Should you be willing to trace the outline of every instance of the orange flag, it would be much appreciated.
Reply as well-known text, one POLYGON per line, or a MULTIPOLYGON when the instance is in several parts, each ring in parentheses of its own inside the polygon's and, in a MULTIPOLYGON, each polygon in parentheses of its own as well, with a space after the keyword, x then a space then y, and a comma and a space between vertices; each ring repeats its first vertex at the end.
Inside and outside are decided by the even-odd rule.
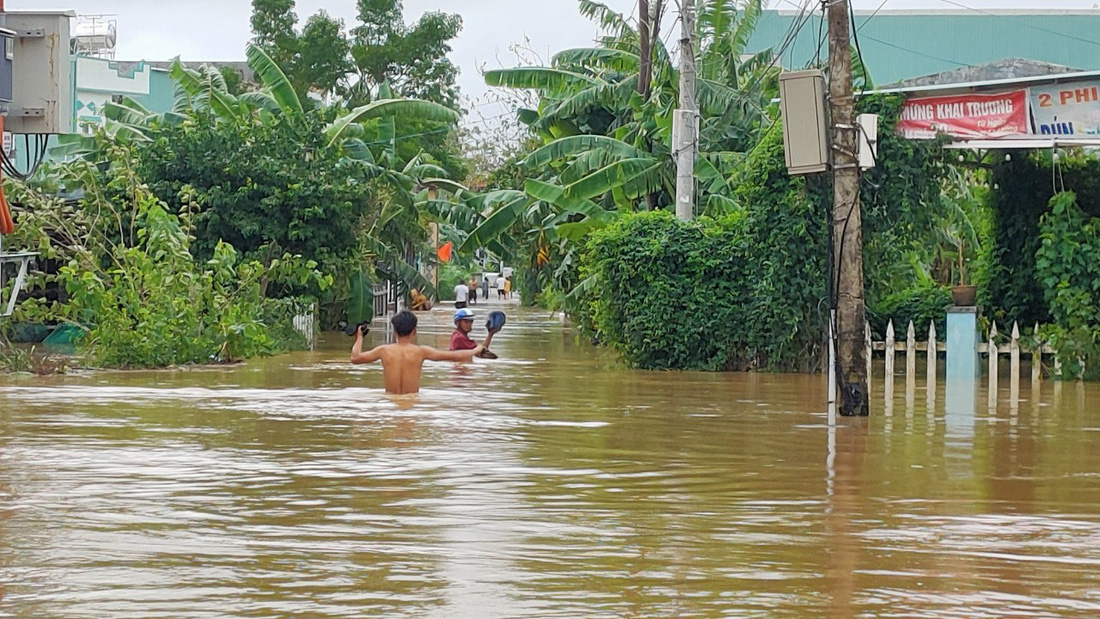
POLYGON ((453 242, 447 242, 438 249, 437 254, 439 258, 442 262, 449 262, 452 256, 453 242))
POLYGON ((8 207, 7 202, 3 194, 2 187, 0 187, 0 233, 5 235, 14 233, 15 229, 14 223, 8 207))
MULTIPOLYGON (((0 234, 10 234, 14 233, 15 229, 14 223, 6 200, 3 193, 2 186, 0 186, 0 234)), ((0 115, 0 136, 3 132, 3 117, 0 115)))

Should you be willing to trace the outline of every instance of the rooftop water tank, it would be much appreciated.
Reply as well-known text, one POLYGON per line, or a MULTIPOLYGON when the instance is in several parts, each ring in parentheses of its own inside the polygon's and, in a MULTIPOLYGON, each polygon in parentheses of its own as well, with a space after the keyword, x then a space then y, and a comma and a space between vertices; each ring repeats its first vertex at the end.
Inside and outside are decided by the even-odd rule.
POLYGON ((117 41, 116 24, 114 20, 108 20, 101 17, 90 17, 83 17, 75 26, 72 33, 72 45, 75 53, 95 56, 106 55, 113 56, 117 41))

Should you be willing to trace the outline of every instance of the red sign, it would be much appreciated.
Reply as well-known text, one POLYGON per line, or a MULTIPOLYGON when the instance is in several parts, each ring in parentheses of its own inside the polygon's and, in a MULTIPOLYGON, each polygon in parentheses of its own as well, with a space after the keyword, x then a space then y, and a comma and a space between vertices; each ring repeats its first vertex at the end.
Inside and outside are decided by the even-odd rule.
POLYGON ((930 139, 942 134, 963 138, 993 138, 1029 134, 1026 89, 996 94, 971 94, 910 99, 904 103, 896 130, 908 139, 930 139))

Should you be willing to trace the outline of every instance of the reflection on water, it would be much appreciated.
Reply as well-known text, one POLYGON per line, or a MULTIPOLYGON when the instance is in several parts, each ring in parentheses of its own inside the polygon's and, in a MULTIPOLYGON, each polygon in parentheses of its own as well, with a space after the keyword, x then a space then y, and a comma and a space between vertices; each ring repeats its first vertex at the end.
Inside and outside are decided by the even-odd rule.
MULTIPOLYGON (((758 374, 647 373, 627 370, 537 313, 515 313, 493 344, 500 361, 428 366, 419 397, 385 397, 379 367, 347 365, 347 340, 335 336, 319 350, 229 368, 10 379, 0 391, 0 616, 53 617, 245 616, 638 617, 871 617, 1097 616, 1100 612, 1100 449, 1100 413, 1085 405, 1100 396, 1096 385, 1047 383, 986 411, 982 392, 965 418, 943 390, 930 404, 905 392, 887 416, 880 398, 871 418, 829 420, 823 377, 758 374)), ((421 341, 443 346, 449 333, 445 311, 423 321, 421 341)))

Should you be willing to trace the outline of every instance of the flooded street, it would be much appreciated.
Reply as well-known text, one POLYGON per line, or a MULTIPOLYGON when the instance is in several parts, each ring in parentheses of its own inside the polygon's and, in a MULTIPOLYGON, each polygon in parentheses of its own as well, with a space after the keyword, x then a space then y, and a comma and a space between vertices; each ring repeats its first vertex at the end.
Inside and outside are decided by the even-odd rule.
MULTIPOLYGON (((623 368, 612 354, 580 341, 544 313, 515 309, 492 347, 501 359, 464 365, 428 363, 418 397, 388 397, 383 393, 381 367, 347 364, 351 338, 329 333, 319 349, 225 368, 148 372, 100 372, 58 377, 0 376, 0 616, 27 617, 955 617, 1100 617, 1100 385, 1048 382, 989 413, 983 392, 975 419, 945 416, 942 393, 929 413, 922 388, 907 398, 903 381, 888 416, 877 384, 870 419, 842 419, 829 428, 824 376, 640 372, 623 368)), ((444 347, 450 334, 449 311, 422 318, 419 342, 444 347)))

